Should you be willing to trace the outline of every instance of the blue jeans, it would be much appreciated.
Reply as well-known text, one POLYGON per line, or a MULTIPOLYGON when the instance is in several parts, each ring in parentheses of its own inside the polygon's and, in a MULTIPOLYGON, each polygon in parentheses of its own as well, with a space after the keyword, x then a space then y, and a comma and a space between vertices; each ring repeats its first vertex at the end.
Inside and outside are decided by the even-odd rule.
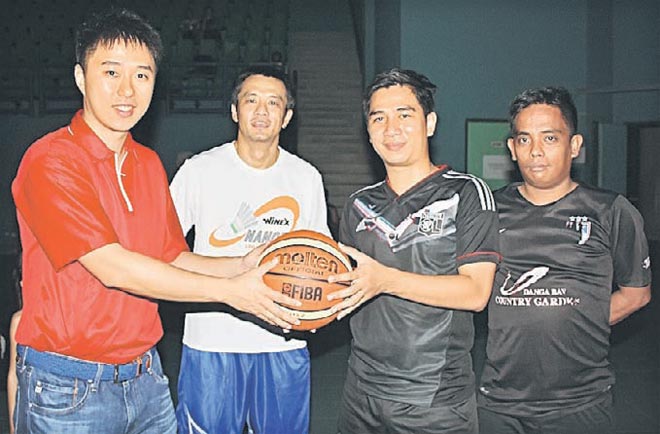
POLYGON ((54 374, 45 369, 30 365, 30 352, 36 351, 28 347, 26 357, 19 357, 17 365, 18 387, 14 420, 17 434, 28 433, 124 434, 135 433, 164 434, 176 434, 176 422, 167 377, 163 374, 159 356, 154 348, 147 353, 151 360, 149 365, 143 373, 130 379, 117 381, 101 379, 102 367, 107 365, 98 364, 98 374, 95 378, 83 379, 54 374))

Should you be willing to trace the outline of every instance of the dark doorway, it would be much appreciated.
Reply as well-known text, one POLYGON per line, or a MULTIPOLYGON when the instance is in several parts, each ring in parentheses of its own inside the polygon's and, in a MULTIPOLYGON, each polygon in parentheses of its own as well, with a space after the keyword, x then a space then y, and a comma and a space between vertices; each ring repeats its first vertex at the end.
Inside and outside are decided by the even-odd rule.
POLYGON ((629 124, 628 129, 628 137, 627 196, 640 211, 644 218, 645 222, 646 235, 650 241, 660 242, 660 121, 647 123, 629 124))

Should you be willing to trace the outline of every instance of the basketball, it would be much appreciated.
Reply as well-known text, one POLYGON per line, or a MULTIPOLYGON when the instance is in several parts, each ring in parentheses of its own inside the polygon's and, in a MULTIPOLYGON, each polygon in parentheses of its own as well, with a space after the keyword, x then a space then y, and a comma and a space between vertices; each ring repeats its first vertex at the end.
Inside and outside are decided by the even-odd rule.
POLYGON ((300 324, 291 328, 295 330, 306 331, 323 327, 335 319, 337 314, 331 314, 330 309, 342 300, 327 300, 328 294, 346 287, 348 283, 328 283, 327 276, 344 273, 352 269, 349 258, 339 250, 338 244, 326 235, 311 230, 297 230, 282 235, 275 239, 267 246, 260 259, 259 265, 277 257, 279 261, 262 279, 272 289, 302 302, 302 305, 295 309, 283 306, 281 307, 300 320, 300 324))

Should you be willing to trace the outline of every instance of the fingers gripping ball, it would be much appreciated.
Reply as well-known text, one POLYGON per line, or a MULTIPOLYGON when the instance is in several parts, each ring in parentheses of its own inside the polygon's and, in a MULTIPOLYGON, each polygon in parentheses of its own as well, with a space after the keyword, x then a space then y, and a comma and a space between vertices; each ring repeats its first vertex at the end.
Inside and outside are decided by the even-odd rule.
POLYGON ((296 230, 283 235, 272 241, 264 251, 259 262, 260 264, 278 257, 278 264, 263 276, 263 281, 272 289, 302 302, 301 306, 295 309, 288 307, 281 306, 300 320, 300 325, 292 327, 296 330, 308 330, 317 329, 326 325, 336 318, 337 314, 331 314, 330 309, 341 300, 327 301, 327 294, 347 287, 346 283, 328 283, 327 277, 334 274, 344 273, 351 270, 350 260, 339 248, 336 242, 330 238, 318 232, 307 230, 296 230))

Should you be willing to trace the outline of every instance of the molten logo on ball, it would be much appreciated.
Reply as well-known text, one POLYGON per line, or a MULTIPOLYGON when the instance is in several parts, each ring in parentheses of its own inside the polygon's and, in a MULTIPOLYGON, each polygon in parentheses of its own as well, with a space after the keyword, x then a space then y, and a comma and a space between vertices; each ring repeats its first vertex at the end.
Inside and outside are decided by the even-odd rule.
POLYGON ((323 277, 327 277, 327 275, 338 273, 339 265, 337 261, 329 260, 325 257, 316 255, 313 250, 291 254, 286 252, 275 255, 278 259, 280 265, 282 265, 282 269, 291 272, 298 272, 311 273, 323 277))
POLYGON ((320 233, 306 230, 299 230, 282 235, 271 242, 267 247, 261 257, 260 264, 277 257, 279 263, 264 275, 264 282, 274 290, 301 301, 303 306, 295 309, 281 307, 300 320, 301 324, 293 329, 300 330, 308 330, 320 328, 336 318, 336 313, 332 313, 331 308, 341 300, 327 301, 327 295, 347 286, 343 283, 328 283, 327 277, 334 274, 340 274, 351 270, 351 265, 347 256, 340 251, 336 242, 330 238, 320 233))

